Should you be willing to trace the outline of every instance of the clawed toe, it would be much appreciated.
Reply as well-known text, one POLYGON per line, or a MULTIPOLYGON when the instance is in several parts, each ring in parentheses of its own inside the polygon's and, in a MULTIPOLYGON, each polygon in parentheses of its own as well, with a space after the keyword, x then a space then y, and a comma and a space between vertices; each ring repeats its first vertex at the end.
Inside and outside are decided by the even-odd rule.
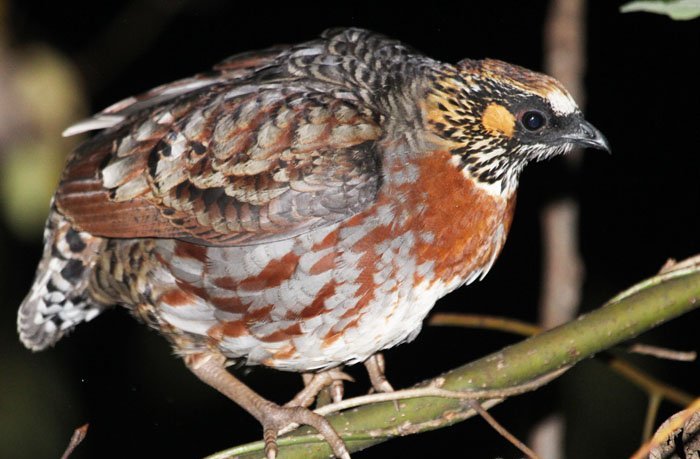
POLYGON ((331 399, 333 403, 337 403, 343 400, 344 394, 344 385, 342 379, 335 379, 329 387, 331 399))
POLYGON ((277 434, 279 430, 290 424, 294 423, 302 425, 308 425, 316 429, 324 438, 332 449, 335 456, 340 459, 350 459, 349 453, 343 441, 335 430, 325 418, 303 407, 283 407, 269 402, 261 411, 261 415, 259 420, 263 426, 263 434, 265 445, 265 454, 268 459, 272 459, 276 458, 278 450, 277 443, 277 434))
POLYGON ((386 378, 385 373, 385 367, 383 355, 380 353, 375 354, 365 361, 365 364, 372 387, 377 392, 381 392, 385 393, 395 391, 386 378))
POLYGON ((301 406, 280 406, 263 398, 240 381, 225 369, 226 358, 222 355, 215 353, 190 354, 185 358, 185 362, 192 372, 203 381, 215 388, 245 409, 262 424, 265 447, 265 454, 268 459, 273 459, 277 456, 278 448, 276 442, 279 430, 291 424, 309 425, 317 430, 329 444, 335 456, 340 459, 351 459, 348 451, 343 441, 335 430, 325 418, 301 406))
POLYGON ((344 392, 343 381, 354 381, 352 377, 338 368, 336 368, 316 373, 307 373, 303 375, 305 387, 291 400, 283 406, 292 407, 298 406, 305 407, 310 406, 322 390, 329 388, 332 401, 335 402, 342 400, 344 392))

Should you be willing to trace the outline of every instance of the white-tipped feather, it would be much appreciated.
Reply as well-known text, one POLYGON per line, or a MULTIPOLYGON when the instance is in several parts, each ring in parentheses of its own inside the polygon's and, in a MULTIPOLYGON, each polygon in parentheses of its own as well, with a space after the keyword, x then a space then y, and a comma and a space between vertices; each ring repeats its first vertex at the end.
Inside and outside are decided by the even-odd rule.
POLYGON ((112 127, 118 124, 124 120, 124 116, 114 115, 97 115, 96 117, 90 118, 79 122, 70 126, 62 132, 62 137, 68 137, 90 131, 104 129, 112 127))

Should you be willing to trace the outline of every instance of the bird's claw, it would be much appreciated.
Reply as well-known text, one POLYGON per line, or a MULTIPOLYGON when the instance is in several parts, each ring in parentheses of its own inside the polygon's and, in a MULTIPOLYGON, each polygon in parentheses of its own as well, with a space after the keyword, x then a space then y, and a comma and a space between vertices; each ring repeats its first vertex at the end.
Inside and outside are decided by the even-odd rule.
POLYGON ((328 421, 324 417, 313 412, 306 408, 297 406, 280 406, 270 402, 261 411, 261 415, 259 421, 263 427, 263 435, 265 446, 265 455, 267 459, 276 459, 278 451, 277 441, 278 431, 292 423, 303 425, 309 425, 318 431, 320 435, 324 438, 331 448, 335 457, 342 459, 350 459, 349 453, 342 439, 328 421))
POLYGON ((392 386, 388 381, 385 375, 385 364, 383 355, 380 353, 376 353, 367 360, 365 362, 366 369, 373 389, 377 392, 384 393, 393 392, 394 390, 392 386))

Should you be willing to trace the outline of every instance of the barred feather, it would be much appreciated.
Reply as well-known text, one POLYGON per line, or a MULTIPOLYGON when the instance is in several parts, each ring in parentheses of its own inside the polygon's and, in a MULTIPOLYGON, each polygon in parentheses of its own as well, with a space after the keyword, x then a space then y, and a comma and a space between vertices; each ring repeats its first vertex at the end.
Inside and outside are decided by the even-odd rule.
POLYGON ((27 348, 38 351, 53 345, 64 335, 79 323, 91 320, 105 308, 89 300, 86 290, 91 271, 104 240, 83 232, 75 231, 67 220, 53 206, 44 232, 44 251, 33 286, 21 305, 18 314, 18 329, 21 341, 27 348))

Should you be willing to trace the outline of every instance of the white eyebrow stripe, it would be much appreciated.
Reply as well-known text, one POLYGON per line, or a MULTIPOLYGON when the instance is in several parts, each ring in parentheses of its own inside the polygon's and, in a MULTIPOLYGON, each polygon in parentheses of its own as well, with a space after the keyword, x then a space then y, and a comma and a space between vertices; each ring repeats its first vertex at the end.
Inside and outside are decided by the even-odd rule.
POLYGON ((572 114, 578 111, 578 106, 571 96, 559 90, 556 89, 549 92, 546 97, 551 107, 557 114, 564 115, 572 114))

